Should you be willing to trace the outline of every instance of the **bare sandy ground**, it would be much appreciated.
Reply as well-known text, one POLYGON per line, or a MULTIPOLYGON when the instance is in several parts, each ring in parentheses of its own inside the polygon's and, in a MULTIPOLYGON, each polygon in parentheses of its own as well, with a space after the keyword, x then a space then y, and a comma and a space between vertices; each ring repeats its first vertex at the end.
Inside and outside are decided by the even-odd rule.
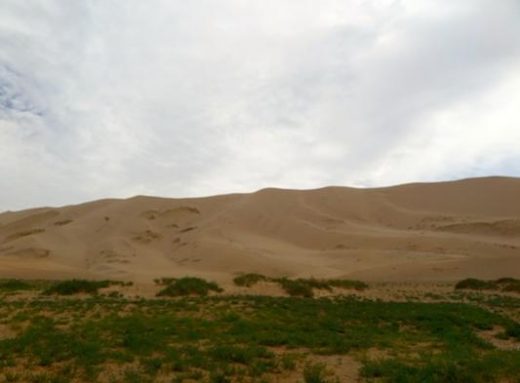
POLYGON ((155 277, 196 275, 227 284, 238 272, 257 272, 271 276, 355 278, 370 281, 452 281, 471 276, 481 278, 520 277, 520 179, 493 177, 431 184, 411 184, 387 188, 365 189, 334 187, 306 191, 266 189, 253 193, 189 199, 171 199, 140 196, 123 200, 113 199, 57 208, 41 208, 0 214, 0 277, 40 278, 105 278, 149 282, 155 277))

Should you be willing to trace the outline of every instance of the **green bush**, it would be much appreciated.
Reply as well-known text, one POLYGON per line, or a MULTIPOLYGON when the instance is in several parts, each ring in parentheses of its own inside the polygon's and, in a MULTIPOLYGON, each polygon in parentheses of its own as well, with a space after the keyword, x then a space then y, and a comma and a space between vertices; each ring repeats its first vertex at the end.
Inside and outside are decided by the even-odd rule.
POLYGON ((506 330, 506 334, 508 337, 512 337, 517 339, 520 340, 520 325, 519 323, 515 323, 510 325, 509 325, 507 329, 506 330))
POLYGON ((455 289, 463 289, 482 290, 486 290, 495 289, 496 285, 492 282, 490 281, 486 281, 473 278, 469 278, 458 282, 455 286, 455 289))
POLYGON ((520 293, 520 280, 512 278, 504 278, 500 280, 497 280, 497 283, 504 287, 502 287, 502 291, 509 292, 515 292, 520 293))
POLYGON ((269 279, 263 275, 255 273, 246 273, 248 274, 243 274, 238 276, 233 279, 234 284, 238 286, 250 287, 261 281, 265 281, 269 279))
POLYGON ((333 381, 327 379, 326 375, 326 369, 324 364, 317 363, 319 364, 307 364, 304 369, 303 373, 304 381, 306 383, 328 383, 333 381))
POLYGON ((311 285, 304 280, 299 279, 297 280, 291 280, 286 278, 282 278, 277 280, 280 285, 290 296, 294 296, 310 298, 314 296, 313 289, 311 285))
POLYGON ((179 279, 175 279, 163 289, 156 294, 158 296, 180 296, 193 295, 206 296, 211 291, 220 292, 224 291, 214 282, 209 282, 203 279, 194 277, 184 277, 179 279))
POLYGON ((301 283, 307 284, 309 286, 314 289, 318 289, 331 291, 332 290, 331 285, 328 280, 315 279, 315 278, 304 279, 300 278, 300 279, 295 280, 301 283))
POLYGON ((224 373, 220 372, 214 372, 210 374, 209 381, 211 383, 231 383, 231 379, 227 377, 226 376, 224 373))
POLYGON ((271 281, 279 283, 282 288, 291 296, 314 297, 313 289, 327 290, 331 291, 333 286, 334 287, 345 289, 351 289, 362 290, 368 287, 366 283, 359 281, 352 280, 334 279, 330 280, 324 279, 317 279, 313 278, 305 279, 301 278, 293 280, 285 278, 280 278, 276 279, 270 279, 271 281))
POLYGON ((158 278, 154 279, 154 283, 157 285, 163 286, 167 286, 175 282, 176 278, 168 277, 161 277, 163 278, 158 278))
MULTIPOLYGON (((234 284, 238 286, 250 287, 261 281, 265 281, 277 283, 291 296, 312 297, 314 296, 313 290, 316 289, 332 291, 332 288, 350 289, 363 290, 369 287, 367 284, 361 281, 342 279, 327 279, 305 278, 291 279, 285 278, 272 278, 256 273, 246 273, 238 276, 233 279, 234 284)), ((156 283, 161 284, 164 279, 160 280, 156 280, 156 283)))
POLYGON ((520 280, 513 278, 506 277, 495 280, 488 281, 471 278, 466 279, 461 281, 456 284, 455 288, 458 289, 486 290, 500 290, 506 292, 520 292, 520 280))
POLYGON ((0 291, 6 291, 13 292, 11 291, 29 290, 33 288, 34 287, 30 284, 24 281, 17 279, 10 279, 8 280, 4 280, 0 281, 0 291))
POLYGON ((107 280, 99 281, 94 281, 78 279, 73 279, 71 280, 61 281, 56 283, 43 292, 46 295, 50 295, 54 294, 61 295, 70 295, 82 293, 91 294, 97 294, 99 289, 108 287, 113 283, 107 280))
POLYGON ((333 279, 327 281, 330 286, 344 289, 348 289, 363 290, 368 288, 368 285, 364 282, 356 280, 338 279, 333 279))
POLYGON ((125 287, 129 287, 134 285, 135 284, 131 281, 125 281, 127 282, 121 281, 109 281, 109 284, 112 285, 125 287))

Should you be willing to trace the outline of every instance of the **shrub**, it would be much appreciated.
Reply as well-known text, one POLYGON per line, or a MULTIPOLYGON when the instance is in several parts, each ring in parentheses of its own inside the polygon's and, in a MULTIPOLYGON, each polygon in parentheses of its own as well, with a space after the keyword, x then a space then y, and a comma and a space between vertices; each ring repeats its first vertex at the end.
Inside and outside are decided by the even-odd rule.
POLYGON ((110 293, 106 295, 109 298, 123 298, 124 296, 124 295, 117 291, 111 291, 110 293))
MULTIPOLYGON (((245 274, 241 274, 233 279, 234 284, 238 286, 250 287, 259 282, 260 281, 265 281, 277 283, 291 296, 313 297, 313 289, 318 289, 332 291, 333 286, 334 287, 345 289, 350 289, 363 290, 369 287, 367 284, 361 281, 342 279, 332 279, 300 278, 296 279, 280 278, 272 278, 256 273, 249 273, 245 274)), ((156 280, 156 283, 160 282, 162 280, 156 280)))
POLYGON ((304 381, 306 383, 328 383, 333 381, 327 379, 326 375, 326 369, 324 364, 307 364, 304 369, 303 373, 304 381))
POLYGON ((333 287, 336 287, 344 289, 350 289, 363 290, 369 287, 368 286, 365 282, 364 282, 356 280, 338 279, 334 279, 332 280, 328 280, 329 285, 333 287))
POLYGON ((14 291, 25 290, 29 290, 33 288, 33 286, 26 282, 18 279, 8 279, 10 280, 6 280, 0 281, 0 291, 14 291))
POLYGON ((168 277, 161 277, 163 278, 158 278, 154 279, 154 282, 156 285, 167 286, 171 284, 176 281, 176 278, 168 277))
POLYGON ((294 296, 305 297, 310 298, 314 296, 312 286, 304 280, 298 279, 300 280, 292 280, 285 278, 280 279, 276 280, 281 286, 290 296, 294 296))
POLYGON ((507 329, 506 330, 506 334, 508 337, 512 337, 517 339, 520 340, 520 323, 516 323, 509 325, 507 329))
POLYGON ((209 381, 211 383, 231 383, 231 379, 227 377, 226 376, 224 373, 220 372, 213 372, 210 374, 209 381))
POLYGON ((496 281, 496 282, 502 286, 502 291, 511 292, 515 292, 520 293, 520 280, 512 278, 503 278, 496 281))
POLYGON ((312 278, 308 279, 298 279, 295 281, 297 281, 301 283, 306 284, 312 288, 325 290, 332 291, 331 286, 328 280, 323 280, 312 278))
POLYGON ((458 282, 455 286, 455 289, 464 289, 483 290, 487 290, 496 288, 494 283, 490 281, 486 281, 473 278, 469 278, 458 282))
POLYGON ((455 288, 458 289, 488 290, 501 290, 505 292, 520 292, 520 280, 514 278, 510 278, 502 278, 492 281, 486 281, 473 278, 469 278, 461 281, 456 284, 455 288))
POLYGON ((164 289, 157 293, 157 296, 176 296, 195 295, 206 296, 211 291, 220 292, 224 291, 214 282, 209 282, 203 279, 194 277, 184 277, 182 278, 173 280, 170 284, 167 285, 164 289))
POLYGON ((238 276, 233 279, 234 284, 238 286, 241 286, 250 287, 259 282, 268 280, 268 278, 263 275, 255 273, 246 273, 248 274, 243 274, 238 276))
POLYGON ((131 281, 108 281, 109 285, 113 286, 117 286, 128 287, 133 286, 134 283, 131 281))
POLYGON ((81 293, 93 294, 97 294, 99 289, 108 287, 111 285, 111 281, 106 280, 100 281, 94 281, 78 279, 73 279, 71 280, 62 281, 56 283, 43 292, 46 295, 56 294, 59 295, 71 295, 81 293))
POLYGON ((277 279, 269 279, 279 284, 288 294, 292 296, 313 297, 313 289, 318 289, 331 291, 333 286, 345 289, 353 289, 362 290, 369 286, 363 282, 352 280, 346 280, 338 279, 334 280, 318 279, 313 278, 307 279, 299 278, 301 279, 292 280, 285 278, 281 278, 277 279))
POLYGON ((507 292, 513 292, 520 293, 520 283, 516 283, 518 284, 512 284, 505 286, 502 290, 502 291, 507 292))

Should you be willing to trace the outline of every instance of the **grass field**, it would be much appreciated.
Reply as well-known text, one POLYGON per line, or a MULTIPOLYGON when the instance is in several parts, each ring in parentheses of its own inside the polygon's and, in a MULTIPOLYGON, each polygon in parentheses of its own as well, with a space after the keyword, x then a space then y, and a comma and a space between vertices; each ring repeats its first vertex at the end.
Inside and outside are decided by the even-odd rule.
POLYGON ((157 279, 158 292, 168 288, 173 298, 159 292, 158 297, 138 298, 102 290, 107 286, 124 290, 126 285, 107 282, 69 281, 61 291, 57 283, 10 281, 0 281, 0 382, 304 382, 308 383, 361 381, 378 382, 520 382, 520 326, 518 319, 520 296, 455 290, 447 295, 424 294, 430 301, 424 302, 425 297, 412 297, 399 301, 388 301, 351 295, 317 298, 222 294, 219 285, 189 279, 157 279), (70 295, 70 291, 79 291, 81 295, 70 295))

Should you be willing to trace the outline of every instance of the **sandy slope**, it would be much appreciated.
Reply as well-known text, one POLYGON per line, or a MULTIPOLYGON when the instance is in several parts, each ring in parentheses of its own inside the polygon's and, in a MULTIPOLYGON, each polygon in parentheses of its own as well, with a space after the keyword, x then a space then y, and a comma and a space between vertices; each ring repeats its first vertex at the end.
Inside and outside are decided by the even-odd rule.
POLYGON ((453 280, 469 276, 488 278, 507 276, 520 277, 520 179, 494 177, 432 184, 411 184, 388 188, 362 189, 335 187, 305 191, 266 189, 250 194, 240 194, 192 199, 171 199, 148 197, 136 197, 124 200, 104 200, 59 208, 44 208, 0 214, 0 277, 53 278, 79 276, 147 281, 159 276, 198 275, 227 282, 236 272, 258 272, 275 276, 353 277, 368 280, 408 280, 412 281, 453 280))

